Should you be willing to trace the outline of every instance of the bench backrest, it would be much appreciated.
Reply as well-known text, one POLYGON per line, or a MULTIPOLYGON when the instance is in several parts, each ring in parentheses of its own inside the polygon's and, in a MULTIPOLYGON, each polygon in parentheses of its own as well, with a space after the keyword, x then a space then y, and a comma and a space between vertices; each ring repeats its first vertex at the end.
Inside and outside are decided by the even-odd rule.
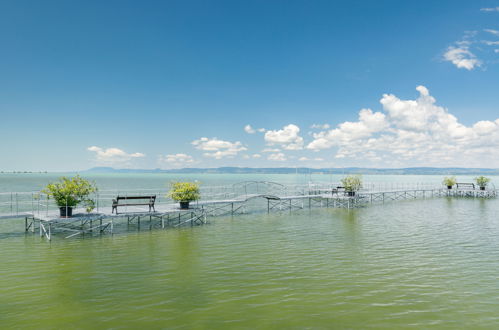
POLYGON ((118 202, 121 200, 133 200, 146 199, 150 201, 150 202, 154 202, 156 198, 156 195, 151 195, 153 196, 117 196, 116 201, 118 202))
POLYGON ((475 189, 475 184, 473 183, 456 183, 456 187, 459 188, 461 186, 463 188, 470 188, 475 189))

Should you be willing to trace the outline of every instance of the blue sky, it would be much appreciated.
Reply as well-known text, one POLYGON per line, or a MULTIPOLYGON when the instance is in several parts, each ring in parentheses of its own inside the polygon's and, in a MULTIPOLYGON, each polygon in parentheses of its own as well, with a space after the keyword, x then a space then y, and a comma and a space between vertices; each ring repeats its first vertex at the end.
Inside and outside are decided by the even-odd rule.
POLYGON ((0 1, 0 170, 78 170, 96 166, 152 168, 238 166, 265 167, 292 166, 335 167, 466 166, 499 167, 499 1, 0 1))

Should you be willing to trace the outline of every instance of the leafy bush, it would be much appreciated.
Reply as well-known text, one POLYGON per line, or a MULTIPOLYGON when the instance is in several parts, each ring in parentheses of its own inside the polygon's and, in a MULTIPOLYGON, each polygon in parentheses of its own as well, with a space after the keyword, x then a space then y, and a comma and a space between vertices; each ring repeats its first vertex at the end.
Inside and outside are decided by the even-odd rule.
POLYGON ((41 192, 44 193, 53 198, 59 207, 74 207, 83 202, 85 202, 87 208, 87 212, 91 212, 94 207, 94 202, 87 198, 90 194, 96 192, 97 188, 94 183, 84 179, 78 175, 72 178, 61 177, 58 182, 48 184, 41 192))
POLYGON ((454 186, 457 182, 455 177, 453 176, 451 177, 445 177, 443 180, 442 184, 445 186, 454 186))
POLYGON ((358 191, 362 186, 362 179, 360 175, 349 175, 342 179, 341 182, 345 189, 345 191, 350 192, 358 191))
POLYGON ((492 179, 482 176, 478 176, 480 177, 476 177, 475 180, 478 186, 481 187, 486 187, 491 180, 492 179))
POLYGON ((197 200, 200 198, 199 183, 193 182, 171 182, 171 188, 168 195, 171 198, 176 201, 188 202, 197 200))

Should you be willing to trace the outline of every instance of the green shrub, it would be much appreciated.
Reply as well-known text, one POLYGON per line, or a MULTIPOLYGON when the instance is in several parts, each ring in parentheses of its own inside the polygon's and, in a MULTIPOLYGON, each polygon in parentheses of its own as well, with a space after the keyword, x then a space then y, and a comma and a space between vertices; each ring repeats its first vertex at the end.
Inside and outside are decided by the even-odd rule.
POLYGON ((342 179, 341 182, 345 189, 345 191, 350 192, 358 191, 362 186, 362 179, 360 175, 349 175, 342 179))
POLYGON ((478 186, 481 187, 486 187, 491 180, 492 179, 482 176, 478 176, 480 177, 476 177, 475 180, 478 186))
POLYGON ((176 201, 188 202, 198 200, 200 197, 199 183, 195 182, 171 182, 171 188, 168 194, 169 197, 176 201))
POLYGON ((455 177, 453 176, 451 177, 445 177, 443 180, 442 184, 445 186, 454 186, 457 182, 455 177))
POLYGON ((83 202, 86 204, 87 212, 91 212, 94 207, 94 202, 88 198, 89 194, 96 192, 97 188, 94 183, 84 179, 78 175, 71 178, 61 177, 58 182, 50 183, 42 190, 42 192, 53 198, 59 207, 74 207, 83 202))

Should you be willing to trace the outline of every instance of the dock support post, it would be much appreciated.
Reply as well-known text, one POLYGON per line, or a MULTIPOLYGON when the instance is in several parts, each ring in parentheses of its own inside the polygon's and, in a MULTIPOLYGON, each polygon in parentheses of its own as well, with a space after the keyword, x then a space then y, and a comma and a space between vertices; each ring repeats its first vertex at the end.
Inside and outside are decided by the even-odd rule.
POLYGON ((150 224, 149 225, 149 229, 152 230, 152 217, 153 216, 149 215, 150 224))

